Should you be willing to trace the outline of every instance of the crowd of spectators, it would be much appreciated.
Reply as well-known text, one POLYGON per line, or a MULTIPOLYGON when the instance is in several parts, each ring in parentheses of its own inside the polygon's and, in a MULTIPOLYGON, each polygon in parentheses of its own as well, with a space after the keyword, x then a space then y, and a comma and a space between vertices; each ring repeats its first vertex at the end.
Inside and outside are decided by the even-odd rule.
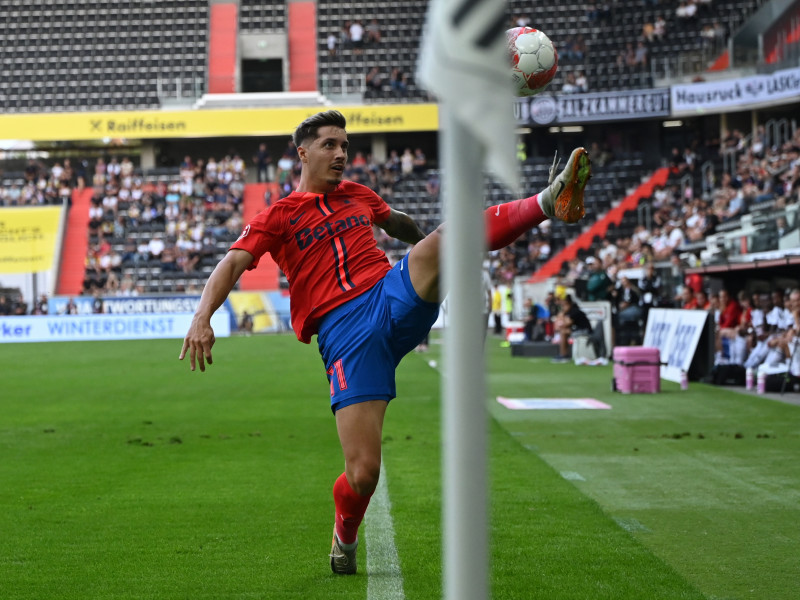
POLYGON ((345 21, 342 25, 338 37, 332 31, 327 38, 326 43, 329 54, 334 55, 343 50, 352 50, 354 54, 362 54, 365 47, 371 46, 380 43, 382 36, 381 28, 377 19, 373 18, 369 22, 366 27, 360 19, 345 21))
MULTIPOLYGON (((700 23, 699 19, 703 16, 703 21, 710 21, 711 11, 711 0, 681 1, 675 9, 656 0, 644 0, 645 10, 640 11, 642 16, 635 32, 625 37, 627 41, 617 52, 616 57, 610 56, 607 60, 613 63, 618 73, 648 73, 653 53, 663 55, 662 45, 670 41, 670 31, 697 31, 696 48, 712 53, 720 51, 723 47, 728 30, 719 20, 700 23)), ((590 0, 586 9, 586 18, 591 23, 609 22, 613 20, 615 7, 613 3, 590 0)), ((570 49, 565 48, 559 52, 571 57, 576 55, 570 49)))
POLYGON ((626 43, 625 49, 617 55, 616 61, 616 65, 620 71, 626 70, 631 71, 638 70, 642 71, 646 69, 648 65, 649 48, 641 38, 635 45, 631 42, 626 43))
MULTIPOLYGON (((767 206, 775 210, 774 232, 780 237, 800 226, 796 217, 790 223, 783 210, 787 205, 800 202, 800 129, 782 144, 769 145, 764 127, 758 127, 752 136, 746 137, 737 131, 724 134, 718 146, 710 150, 698 148, 674 149, 670 159, 670 167, 675 180, 689 174, 693 183, 683 187, 678 182, 657 188, 650 200, 652 211, 652 227, 636 226, 631 234, 618 237, 609 234, 599 241, 588 256, 571 260, 565 266, 556 285, 575 289, 580 299, 592 301, 607 300, 612 304, 617 345, 641 342, 648 310, 653 306, 709 309, 729 304, 726 294, 709 294, 695 278, 689 284, 683 275, 685 268, 699 263, 699 251, 691 248, 705 247, 705 239, 723 224, 732 222, 748 212, 767 206), (713 159, 709 154, 728 154, 736 166, 735 175, 727 174, 698 183, 701 179, 700 154, 713 159)), ((524 261, 514 260, 509 248, 495 255, 496 276, 500 282, 511 282, 524 261)), ((532 231, 528 248, 532 256, 549 257, 548 231, 532 231)), ((722 330, 730 327, 723 319, 722 330)), ((594 148, 594 154, 603 154, 599 148, 594 148)))
MULTIPOLYGON (((759 126, 752 136, 746 137, 736 130, 726 133, 721 140, 719 153, 728 155, 735 167, 734 173, 723 173, 718 182, 713 171, 709 170, 700 183, 700 196, 694 197, 695 186, 688 186, 682 190, 673 188, 669 193, 659 190, 660 198, 655 198, 656 224, 661 225, 674 221, 685 233, 688 240, 696 241, 715 231, 717 225, 740 218, 744 214, 767 207, 780 211, 788 205, 800 202, 800 130, 795 131, 793 135, 782 144, 768 145, 764 126, 759 126), (675 205, 681 206, 677 213, 675 205)), ((687 148, 682 154, 674 150, 670 167, 677 173, 689 173, 697 180, 697 159, 692 150, 687 148)), ((790 228, 798 227, 798 223, 791 223, 790 228)), ((784 218, 782 229, 788 228, 784 218)))
MULTIPOLYGON (((381 65, 370 65, 370 61, 364 61, 365 50, 375 49, 382 45, 383 33, 378 18, 372 18, 367 21, 359 19, 343 21, 338 34, 332 31, 328 33, 326 44, 328 55, 333 56, 345 53, 353 57, 357 57, 353 63, 356 69, 366 68, 363 74, 351 73, 351 75, 362 78, 362 88, 365 98, 404 98, 409 95, 411 86, 411 74, 399 66, 385 67, 381 65)), ((369 53, 374 56, 376 52, 369 53)))
POLYGON ((586 58, 587 49, 586 45, 586 41, 583 35, 566 36, 557 51, 560 64, 573 62, 582 63, 586 58))
POLYGON ((700 29, 700 41, 703 47, 713 49, 717 49, 722 47, 727 35, 727 29, 720 21, 716 20, 711 23, 707 23, 700 29))
POLYGON ((83 185, 86 177, 85 165, 82 161, 75 170, 70 159, 66 158, 62 161, 55 162, 52 167, 48 168, 40 161, 33 159, 29 160, 20 178, 5 179, 0 172, 0 206, 26 206, 55 205, 68 203, 73 189, 77 185, 83 185))
POLYGON ((28 304, 21 295, 18 290, 0 290, 0 316, 13 316, 28 315, 28 304))
MULTIPOLYGON (((243 227, 241 206, 246 176, 246 162, 236 153, 220 159, 194 159, 186 155, 175 176, 146 177, 128 157, 81 161, 81 171, 72 170, 69 160, 56 162, 50 169, 32 160, 25 172, 26 185, 15 187, 67 190, 60 198, 66 202, 75 186, 91 186, 94 191, 87 216, 89 237, 82 294, 93 296, 127 296, 145 294, 148 290, 145 279, 135 272, 145 266, 150 272, 196 275, 199 263, 216 255, 218 240, 233 241, 243 227)), ((355 151, 344 176, 368 186, 390 202, 397 184, 406 179, 422 181, 430 202, 436 201, 439 191, 438 175, 428 175, 428 161, 422 149, 407 147, 401 151, 392 150, 384 162, 375 161, 371 155, 355 151)), ((298 186, 301 166, 295 145, 290 141, 274 165, 265 143, 252 158, 259 180, 278 182, 278 198, 265 197, 267 204, 289 193, 298 186)), ((407 247, 376 228, 376 237, 392 260, 401 255, 407 247)), ((12 301, 4 300, 14 314, 40 314, 21 298, 12 301)), ((11 206, 57 202, 59 198, 22 203, 23 193, 9 195, 13 200, 1 204, 11 206)), ((194 277, 188 286, 174 291, 199 292, 203 277, 194 277)), ((435 225, 432 219, 425 217, 420 219, 422 228, 432 229, 435 225)), ((7 198, 6 187, 0 187, 0 198, 7 198)))
POLYGON ((102 158, 95 163, 91 182, 94 192, 88 216, 90 242, 86 258, 86 273, 82 293, 125 296, 139 294, 144 288, 141 281, 130 274, 122 274, 126 267, 149 267, 160 273, 196 274, 199 261, 215 255, 217 239, 238 235, 242 226, 241 206, 246 176, 245 161, 236 153, 217 160, 212 156, 208 160, 185 157, 176 176, 165 179, 148 180, 138 173, 129 158, 111 158, 107 164, 102 158), (122 242, 122 251, 114 250, 122 242))
MULTIPOLYGON (((657 187, 650 201, 652 212, 652 227, 636 226, 630 236, 604 239, 594 258, 613 277, 615 272, 650 262, 678 260, 680 255, 695 261, 696 247, 703 247, 707 237, 715 233, 721 225, 736 222, 742 215, 769 207, 775 212, 774 230, 779 237, 800 226, 796 218, 790 222, 782 211, 789 205, 800 203, 800 129, 785 143, 768 147, 763 127, 759 127, 751 138, 746 139, 736 130, 723 136, 719 148, 712 152, 729 153, 736 158, 735 174, 723 173, 718 182, 713 170, 706 171, 711 176, 703 179, 699 165, 698 149, 673 150, 669 165, 676 178, 691 174, 691 184, 682 186, 679 182, 657 187)), ((567 278, 571 280, 580 279, 589 266, 577 260, 570 263, 567 278)))
MULTIPOLYGON (((83 294, 130 295, 143 292, 142 280, 128 267, 154 267, 161 273, 196 274, 200 263, 216 254, 216 241, 238 235, 242 226, 241 206, 246 170, 244 159, 232 153, 218 161, 186 158, 173 179, 147 180, 128 158, 99 159, 91 168, 85 160, 74 170, 68 161, 56 163, 50 169, 31 164, 25 178, 35 186, 90 184, 95 191, 88 217, 90 238, 83 294)), ((615 239, 609 234, 589 258, 570 261, 562 275, 563 284, 580 288, 584 281, 588 299, 610 299, 616 306, 624 324, 642 323, 648 306, 680 305, 681 286, 669 288, 647 282, 642 273, 651 271, 653 263, 674 264, 676 272, 694 257, 686 251, 695 242, 701 242, 722 224, 735 220, 755 207, 768 206, 780 209, 800 199, 800 130, 781 145, 770 144, 764 127, 760 127, 748 138, 735 129, 723 135, 714 151, 735 160, 736 174, 702 178, 699 166, 713 152, 707 148, 674 149, 668 163, 677 179, 688 174, 697 185, 683 186, 677 183, 656 189, 651 200, 652 227, 637 226, 632 234, 615 239), (600 271, 607 280, 597 292, 596 285, 600 271), (637 304, 642 310, 625 309, 637 304)), ((369 154, 355 150, 344 177, 365 184, 391 203, 401 181, 414 180, 432 205, 437 201, 440 185, 438 173, 431 171, 422 148, 392 149, 385 161, 377 161, 369 154)), ((517 276, 532 272, 551 257, 550 225, 547 221, 512 246, 490 254, 489 268, 493 281, 509 285, 517 276)), ((290 141, 274 165, 264 144, 253 158, 260 180, 276 180, 281 198, 296 188, 301 170, 296 149, 290 141)), ((406 246, 376 230, 376 238, 392 259, 403 254, 406 246)), ((776 229, 781 235, 799 226, 782 213, 774 219, 776 229)), ((430 212, 422 216, 410 212, 430 232, 439 222, 430 212)), ((605 163, 613 157, 596 143, 591 150, 598 164, 605 163)))
MULTIPOLYGON (((734 296, 725 287, 712 291, 706 287, 709 282, 699 275, 685 276, 679 261, 675 261, 668 277, 661 277, 653 262, 644 262, 641 267, 632 267, 627 262, 622 269, 607 258, 615 254, 614 245, 608 242, 597 256, 590 256, 584 261, 575 260, 571 268, 581 273, 583 286, 567 277, 558 281, 540 304, 527 299, 523 311, 526 340, 559 343, 559 359, 569 358, 565 343, 570 331, 559 327, 560 320, 570 307, 566 290, 572 287, 580 294, 582 301, 609 301, 612 308, 612 342, 614 346, 643 343, 643 326, 652 307, 665 307, 709 312, 713 318, 715 337, 714 368, 709 378, 715 383, 753 384, 759 373, 773 378, 772 390, 782 387, 783 381, 800 380, 800 289, 760 288, 756 291, 743 290, 734 296)), ((591 327, 585 326, 585 335, 592 335, 591 327)))
MULTIPOLYGON (((685 0, 669 3, 658 0, 644 0, 634 7, 611 0, 585 0, 583 4, 569 10, 569 19, 586 20, 577 31, 553 20, 563 16, 552 10, 532 19, 526 14, 515 12, 506 23, 506 27, 541 26, 550 35, 558 51, 561 73, 552 89, 561 89, 569 72, 583 72, 588 86, 578 85, 579 90, 614 90, 652 85, 653 77, 691 71, 701 77, 710 60, 718 57, 724 49, 728 34, 750 16, 757 6, 735 6, 728 2, 712 6, 713 0, 685 0)), ((346 76, 348 81, 358 78, 367 82, 363 89, 367 99, 384 99, 402 95, 424 100, 425 92, 409 82, 407 70, 414 76, 407 57, 400 62, 398 77, 392 77, 390 64, 396 64, 384 51, 369 52, 381 45, 396 44, 398 35, 406 37, 405 22, 396 23, 394 18, 387 19, 379 10, 360 13, 361 19, 336 22, 330 31, 326 30, 327 40, 319 40, 329 55, 347 54, 343 60, 332 61, 346 76), (374 59, 363 59, 363 55, 379 58, 382 65, 374 59), (374 67, 379 70, 367 77, 374 67)), ((322 76, 335 91, 338 83, 327 73, 322 76)), ((411 18, 423 19, 422 11, 411 18)), ((575 93, 569 86, 564 93, 575 93)))
POLYGON ((583 71, 576 71, 567 73, 561 90, 563 94, 584 93, 589 91, 588 82, 586 77, 583 71))
MULTIPOLYGON (((714 311, 716 334, 715 368, 731 373, 733 366, 740 374, 739 383, 745 383, 747 369, 769 375, 790 373, 793 377, 800 377, 800 354, 796 351, 800 338, 800 287, 787 291, 780 289, 752 294, 743 291, 735 298, 724 288, 709 298, 706 309, 714 311)), ((692 298, 690 291, 687 295, 687 307, 705 300, 692 298)))
POLYGON ((407 95, 409 88, 409 74, 394 66, 388 74, 381 71, 379 67, 373 66, 367 72, 364 80, 366 97, 377 96, 384 96, 388 94, 391 97, 403 98, 407 95))

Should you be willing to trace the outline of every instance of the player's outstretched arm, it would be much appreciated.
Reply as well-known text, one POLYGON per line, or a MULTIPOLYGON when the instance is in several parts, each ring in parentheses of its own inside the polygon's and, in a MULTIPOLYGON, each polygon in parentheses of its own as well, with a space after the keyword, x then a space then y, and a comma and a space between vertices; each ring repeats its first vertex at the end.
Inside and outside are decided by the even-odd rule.
POLYGON ((234 249, 229 251, 216 267, 207 281, 202 294, 201 299, 187 334, 178 360, 183 360, 188 350, 191 370, 195 370, 197 360, 201 371, 205 371, 205 362, 212 364, 212 355, 211 350, 216 338, 210 323, 212 315, 223 303, 243 272, 253 262, 253 257, 250 253, 243 250, 234 249))
POLYGON ((384 221, 376 224, 392 237, 408 244, 416 244, 426 237, 426 234, 423 232, 412 218, 403 212, 391 208, 391 215, 384 221))

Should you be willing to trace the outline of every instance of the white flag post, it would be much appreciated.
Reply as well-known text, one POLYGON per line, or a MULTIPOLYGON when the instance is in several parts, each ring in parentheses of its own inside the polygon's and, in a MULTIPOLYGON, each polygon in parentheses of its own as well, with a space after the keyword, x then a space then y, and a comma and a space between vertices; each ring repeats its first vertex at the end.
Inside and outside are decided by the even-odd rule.
POLYGON ((485 227, 483 213, 483 147, 443 103, 444 113, 442 159, 445 226, 443 266, 444 285, 449 297, 450 325, 444 331, 442 396, 443 400, 443 489, 444 597, 449 600, 482 600, 488 598, 488 500, 484 341, 486 325, 482 318, 484 296, 482 292, 481 267, 484 250, 485 227))
POLYGON ((448 294, 450 322, 445 331, 443 394, 443 562, 444 596, 446 600, 485 600, 488 596, 488 494, 484 340, 486 324, 482 320, 484 297, 481 281, 481 265, 485 248, 483 164, 485 160, 510 188, 516 190, 518 169, 514 149, 514 130, 510 69, 507 56, 505 0, 433 0, 430 6, 420 56, 418 80, 440 99, 440 142, 445 222, 442 264, 444 288, 448 294))

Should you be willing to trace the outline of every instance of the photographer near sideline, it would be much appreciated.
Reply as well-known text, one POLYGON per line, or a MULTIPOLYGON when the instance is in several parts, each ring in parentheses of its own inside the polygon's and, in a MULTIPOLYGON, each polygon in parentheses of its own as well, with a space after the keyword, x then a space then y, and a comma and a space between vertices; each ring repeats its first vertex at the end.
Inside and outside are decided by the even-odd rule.
POLYGON ((553 359, 553 362, 566 362, 572 359, 569 344, 570 340, 578 335, 590 335, 592 329, 591 324, 585 312, 583 312, 573 300, 571 296, 567 294, 562 301, 562 310, 556 318, 554 322, 554 327, 559 335, 559 355, 553 359))

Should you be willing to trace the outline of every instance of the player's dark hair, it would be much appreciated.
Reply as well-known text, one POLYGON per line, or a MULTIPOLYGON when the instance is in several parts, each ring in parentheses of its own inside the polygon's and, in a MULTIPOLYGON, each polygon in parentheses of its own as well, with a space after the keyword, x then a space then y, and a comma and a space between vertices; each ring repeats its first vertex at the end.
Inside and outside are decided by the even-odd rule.
POLYGON ((306 140, 311 139, 312 141, 318 137, 318 131, 321 127, 330 126, 334 126, 342 129, 346 129, 346 119, 339 111, 333 110, 318 113, 304 120, 296 129, 293 135, 293 139, 295 146, 299 147, 304 144, 306 140))

